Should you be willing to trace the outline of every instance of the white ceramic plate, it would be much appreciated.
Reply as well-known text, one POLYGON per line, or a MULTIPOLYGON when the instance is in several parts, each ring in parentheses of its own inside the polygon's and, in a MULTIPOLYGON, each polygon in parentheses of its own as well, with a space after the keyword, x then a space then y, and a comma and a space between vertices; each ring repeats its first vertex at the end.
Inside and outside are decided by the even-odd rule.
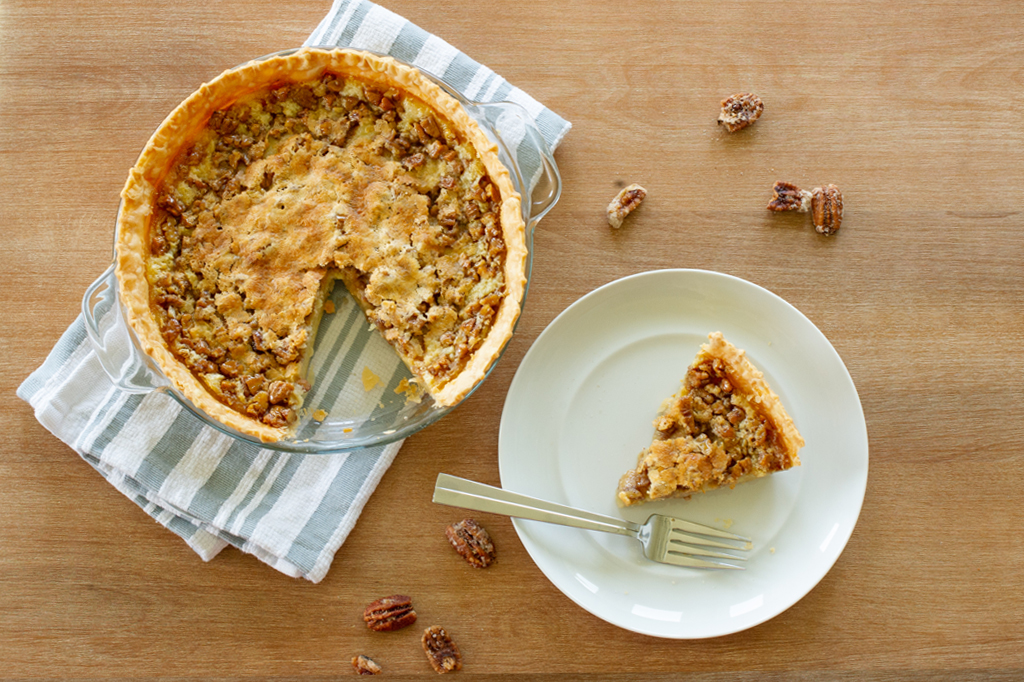
POLYGON ((867 431, 858 395, 844 364, 824 335, 799 311, 769 291, 733 276, 698 270, 663 270, 627 277, 593 291, 560 314, 540 336, 524 358, 511 385, 500 425, 499 463, 502 488, 642 523, 651 512, 673 515, 752 537, 754 547, 745 571, 704 571, 648 562, 638 542, 630 538, 517 519, 514 526, 535 563, 562 592, 592 614, 628 630, 667 638, 705 638, 741 631, 774 617, 803 597, 824 577, 841 553, 857 521, 866 486, 868 459, 867 431), (656 408, 675 390, 708 333, 717 331, 744 351, 779 396, 806 441, 800 467, 727 489, 696 496, 619 509, 614 499, 618 480, 650 441, 656 408))

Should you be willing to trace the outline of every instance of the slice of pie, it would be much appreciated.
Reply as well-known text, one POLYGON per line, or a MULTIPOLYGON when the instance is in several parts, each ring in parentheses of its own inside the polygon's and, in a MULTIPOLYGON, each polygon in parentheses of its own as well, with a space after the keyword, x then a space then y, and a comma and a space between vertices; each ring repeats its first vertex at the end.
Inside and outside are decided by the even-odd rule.
POLYGON ((146 351, 191 403, 224 424, 270 442, 292 434, 311 378, 306 373, 317 325, 334 282, 341 281, 438 406, 453 406, 482 379, 512 334, 524 294, 527 251, 520 199, 493 143, 457 101, 419 71, 389 58, 350 50, 304 49, 239 66, 204 85, 171 113, 150 140, 126 181, 118 220, 116 267, 127 318, 146 351))
POLYGON ((721 333, 713 332, 687 371, 681 390, 664 402, 654 423, 655 433, 651 445, 640 454, 637 467, 622 476, 618 489, 618 502, 628 505, 671 497, 684 497, 724 486, 734 487, 738 482, 791 468, 800 464, 798 452, 804 441, 776 395, 764 381, 763 374, 750 363, 743 352, 725 340, 721 333))

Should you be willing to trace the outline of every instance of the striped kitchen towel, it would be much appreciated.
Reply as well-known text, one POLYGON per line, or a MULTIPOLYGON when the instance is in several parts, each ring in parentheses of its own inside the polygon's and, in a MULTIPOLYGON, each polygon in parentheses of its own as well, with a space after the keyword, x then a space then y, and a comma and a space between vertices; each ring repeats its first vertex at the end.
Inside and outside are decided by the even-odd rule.
MULTIPOLYGON (((401 447, 400 443, 329 455, 301 455, 278 452, 233 439, 204 424, 163 393, 128 394, 115 387, 106 375, 87 336, 81 315, 61 338, 44 363, 18 388, 18 395, 31 404, 40 423, 75 450, 108 481, 160 523, 180 536, 206 561, 230 544, 286 574, 318 582, 326 575, 335 554, 354 525, 364 505, 401 447)), ((338 0, 308 40, 307 45, 349 46, 393 55, 441 78, 475 101, 512 101, 524 106, 552 150, 561 142, 571 125, 484 66, 478 64, 448 44, 380 6, 364 0, 338 0)), ((360 310, 340 287, 335 295, 337 312, 324 318, 316 342, 313 371, 318 380, 306 403, 332 411, 360 409, 359 400, 374 403, 408 373, 384 341, 370 331, 360 310), (366 367, 383 380, 375 390, 366 391, 356 370, 366 367)), ((519 145, 514 120, 509 130, 501 129, 527 178, 536 178, 541 162, 526 145, 519 145)))

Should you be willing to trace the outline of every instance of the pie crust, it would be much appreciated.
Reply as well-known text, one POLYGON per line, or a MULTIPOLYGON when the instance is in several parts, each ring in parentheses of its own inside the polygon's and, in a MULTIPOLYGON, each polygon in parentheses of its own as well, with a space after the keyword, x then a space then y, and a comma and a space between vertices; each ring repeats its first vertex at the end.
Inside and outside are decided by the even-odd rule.
POLYGON ((625 506, 670 497, 685 497, 727 485, 731 488, 740 482, 800 465, 798 451, 805 443, 777 396, 764 381, 763 374, 752 365, 743 352, 725 340, 721 332, 712 332, 688 370, 681 390, 663 403, 654 422, 655 432, 651 445, 640 454, 637 467, 622 476, 618 489, 618 502, 625 506))
POLYGON ((496 146, 458 102, 422 73, 391 58, 357 51, 307 48, 233 68, 198 89, 168 116, 145 146, 124 187, 117 226, 116 269, 126 318, 143 348, 184 396, 212 419, 267 442, 291 435, 309 385, 305 373, 317 326, 333 282, 340 279, 439 407, 453 406, 481 381, 511 336, 525 291, 527 251, 520 199, 496 146))

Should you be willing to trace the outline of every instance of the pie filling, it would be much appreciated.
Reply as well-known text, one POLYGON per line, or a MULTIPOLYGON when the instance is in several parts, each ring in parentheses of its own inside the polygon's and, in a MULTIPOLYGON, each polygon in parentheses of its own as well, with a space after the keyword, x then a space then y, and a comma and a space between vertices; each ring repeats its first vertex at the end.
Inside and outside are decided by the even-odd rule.
POLYGON ((686 373, 681 391, 664 402, 654 423, 655 433, 651 445, 640 454, 638 466, 621 477, 617 498, 624 505, 672 497, 685 496, 723 486, 734 487, 741 479, 762 476, 798 465, 797 449, 804 443, 776 397, 763 382, 760 373, 733 347, 717 334, 712 334, 713 346, 719 341, 733 351, 740 362, 719 356, 706 345, 686 373), (753 379, 761 390, 745 390, 741 387, 753 379))
POLYGON ((500 218, 501 197, 472 144, 437 112, 413 96, 354 77, 327 73, 312 82, 278 85, 245 96, 213 114, 205 128, 180 153, 159 187, 150 229, 147 268, 151 308, 167 347, 219 402, 272 428, 294 425, 308 384, 304 374, 317 324, 334 280, 342 280, 372 322, 431 393, 457 377, 489 332, 505 290, 504 265, 506 250, 500 218))

